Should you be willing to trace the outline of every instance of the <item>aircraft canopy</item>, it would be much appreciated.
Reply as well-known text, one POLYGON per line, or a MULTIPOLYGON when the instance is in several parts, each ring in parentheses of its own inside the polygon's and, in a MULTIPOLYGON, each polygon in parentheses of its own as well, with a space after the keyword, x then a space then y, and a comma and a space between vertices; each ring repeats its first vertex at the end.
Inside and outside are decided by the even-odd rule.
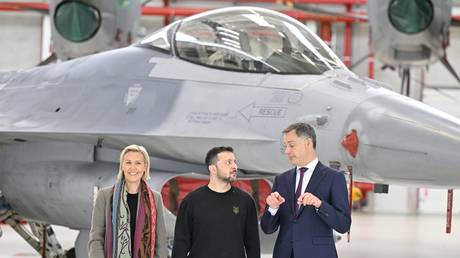
POLYGON ((262 73, 299 74, 321 74, 328 70, 339 69, 347 69, 339 59, 322 40, 313 33, 302 23, 286 15, 270 10, 252 7, 232 7, 207 12, 190 17, 169 26, 144 39, 141 43, 148 44, 172 52, 180 58, 194 63, 216 68, 236 71, 262 73), (174 39, 171 45, 169 39, 174 39))

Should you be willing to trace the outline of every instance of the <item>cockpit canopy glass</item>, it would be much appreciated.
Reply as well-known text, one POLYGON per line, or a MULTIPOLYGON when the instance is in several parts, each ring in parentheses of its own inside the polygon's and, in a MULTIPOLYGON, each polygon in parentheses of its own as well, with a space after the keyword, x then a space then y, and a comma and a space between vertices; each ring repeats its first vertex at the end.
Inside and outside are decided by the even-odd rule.
POLYGON ((180 21, 176 21, 163 28, 162 28, 155 32, 149 35, 140 42, 142 44, 146 44, 162 50, 168 52, 172 51, 171 50, 171 46, 170 41, 171 35, 176 27, 177 25, 180 21))
POLYGON ((184 20, 178 29, 174 37, 176 53, 180 58, 199 64, 222 69, 261 73, 302 74, 321 74, 329 70, 346 68, 336 55, 314 34, 307 29, 305 25, 290 17, 276 12, 258 8, 232 8, 231 10, 219 11, 212 11, 205 15, 194 16, 184 20))
POLYGON ((331 51, 329 47, 303 24, 289 16, 270 10, 253 7, 231 7, 207 12, 187 18, 182 21, 177 21, 143 39, 141 43, 176 55, 180 58, 198 64, 221 69, 236 71, 260 73, 300 74, 321 74, 328 70, 341 69, 347 69, 337 56, 331 51))

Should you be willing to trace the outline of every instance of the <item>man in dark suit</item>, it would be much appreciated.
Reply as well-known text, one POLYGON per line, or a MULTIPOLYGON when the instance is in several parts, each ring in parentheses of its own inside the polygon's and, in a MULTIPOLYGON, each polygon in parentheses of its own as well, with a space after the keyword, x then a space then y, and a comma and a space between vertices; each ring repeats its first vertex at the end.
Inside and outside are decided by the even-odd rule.
POLYGON ((295 123, 286 128, 283 132, 284 136, 285 153, 290 161, 296 167, 277 176, 274 181, 271 194, 266 198, 267 208, 261 220, 262 230, 268 235, 280 229, 274 248, 273 258, 336 258, 337 254, 333 237, 333 229, 341 233, 345 233, 350 229, 351 221, 346 182, 343 174, 326 166, 319 162, 316 153, 316 135, 314 129, 306 123, 295 123))

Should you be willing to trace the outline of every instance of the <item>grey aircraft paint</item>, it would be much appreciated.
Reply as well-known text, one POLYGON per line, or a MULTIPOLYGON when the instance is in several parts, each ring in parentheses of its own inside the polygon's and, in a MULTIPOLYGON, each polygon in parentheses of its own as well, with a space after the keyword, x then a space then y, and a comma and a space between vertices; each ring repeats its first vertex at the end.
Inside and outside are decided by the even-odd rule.
MULTIPOLYGON (((170 25, 134 45, 53 65, 0 74, 0 189, 12 208, 26 218, 81 230, 76 246, 77 256, 84 258, 94 192, 97 188, 113 185, 118 166, 120 149, 129 144, 142 144, 148 149, 152 160, 150 185, 158 192, 168 179, 180 175, 207 175, 203 160, 207 150, 216 145, 231 145, 236 151, 242 177, 268 178, 291 168, 282 151, 281 132, 288 124, 299 121, 311 123, 317 130, 319 159, 324 163, 339 165, 341 170, 352 164, 355 177, 372 182, 445 187, 460 186, 460 160, 460 120, 421 103, 388 90, 388 86, 372 80, 359 78, 345 67, 330 49, 301 23, 277 12, 251 7, 235 7, 216 10, 190 17, 170 25), (359 141, 357 152, 354 158, 340 143, 352 130, 356 130, 359 141)), ((174 216, 166 210, 169 238, 173 236, 174 216)))

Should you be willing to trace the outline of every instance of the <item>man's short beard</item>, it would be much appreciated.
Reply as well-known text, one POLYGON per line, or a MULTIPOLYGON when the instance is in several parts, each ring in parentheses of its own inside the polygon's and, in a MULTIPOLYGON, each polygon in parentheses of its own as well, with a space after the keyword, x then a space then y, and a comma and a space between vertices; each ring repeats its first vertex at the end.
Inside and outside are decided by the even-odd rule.
POLYGON ((230 183, 236 181, 236 178, 231 176, 230 176, 226 178, 223 178, 223 181, 228 182, 226 183, 230 183))
POLYGON ((216 176, 220 179, 220 180, 224 182, 229 183, 236 181, 236 178, 231 176, 225 177, 223 177, 219 175, 216 176))
POLYGON ((231 175, 227 176, 229 177, 224 177, 220 175, 219 171, 218 170, 217 177, 217 178, 224 182, 229 183, 236 181, 236 176, 234 177, 231 175))

